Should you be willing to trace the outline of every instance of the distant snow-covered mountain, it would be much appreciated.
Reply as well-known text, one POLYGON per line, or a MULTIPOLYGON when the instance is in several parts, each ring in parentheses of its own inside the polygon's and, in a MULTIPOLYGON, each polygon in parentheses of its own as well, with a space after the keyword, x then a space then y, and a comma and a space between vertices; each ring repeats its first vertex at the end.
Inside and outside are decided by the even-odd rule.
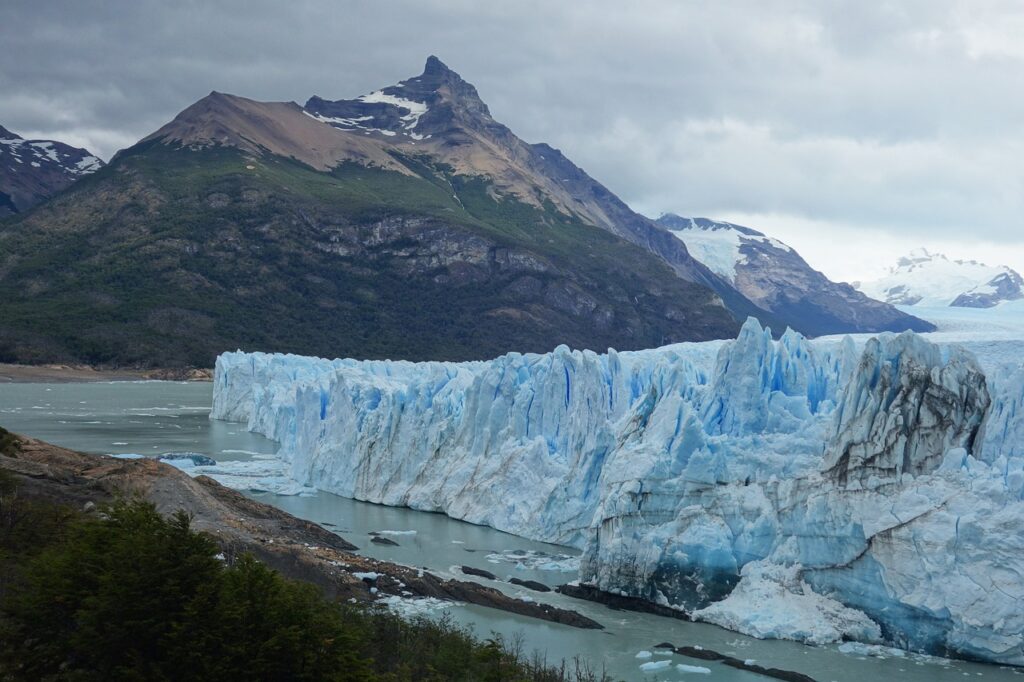
POLYGON ((1018 272, 1006 266, 990 266, 971 260, 951 260, 944 255, 921 248, 900 259, 887 275, 877 280, 857 284, 858 288, 869 296, 897 305, 948 306, 984 308, 992 307, 1002 302, 1024 298, 1024 280, 1018 272))
POLYGON ((656 221, 683 242, 693 257, 727 282, 760 308, 773 313, 807 335, 818 335, 856 331, 865 332, 914 330, 927 332, 935 328, 931 324, 900 312, 891 305, 870 298, 847 284, 833 282, 812 267, 791 247, 754 229, 726 222, 667 214, 656 221))
POLYGON ((84 149, 72 147, 61 142, 50 140, 27 140, 0 126, 0 216, 21 212, 42 201, 68 186, 78 178, 100 169, 104 164, 100 159, 84 149))

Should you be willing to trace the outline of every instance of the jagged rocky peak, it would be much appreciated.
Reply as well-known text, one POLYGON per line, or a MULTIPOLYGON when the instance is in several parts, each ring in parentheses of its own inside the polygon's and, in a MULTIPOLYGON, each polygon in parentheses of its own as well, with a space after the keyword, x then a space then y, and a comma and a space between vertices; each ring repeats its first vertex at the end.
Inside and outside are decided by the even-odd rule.
POLYGON ((899 258, 895 266, 889 269, 890 272, 895 272, 901 269, 909 270, 913 270, 916 266, 936 260, 948 260, 944 254, 933 254, 923 247, 914 249, 907 255, 899 258))
POLYGON ((1018 300, 1024 296, 1024 279, 1019 273, 1009 268, 1002 272, 984 284, 973 288, 959 295, 950 305, 956 307, 990 308, 1004 301, 1018 300))
POLYGON ((305 109, 311 116, 336 127, 394 139, 395 142, 420 141, 448 131, 456 124, 468 125, 488 125, 492 123, 489 110, 480 98, 476 88, 436 57, 431 55, 427 60, 422 74, 351 100, 327 100, 315 95, 306 102, 305 109))
POLYGON ((84 148, 73 147, 60 141, 41 139, 26 139, 0 125, 0 216, 23 211, 64 189, 79 178, 103 168, 104 162, 84 148))
POLYGON ((406 91, 416 94, 422 93, 425 98, 429 98, 431 94, 436 94, 458 105, 467 110, 481 115, 490 116, 489 110, 480 98, 476 88, 471 84, 462 79, 460 75, 451 69, 435 56, 431 55, 427 60, 422 74, 417 78, 410 79, 402 84, 406 91))

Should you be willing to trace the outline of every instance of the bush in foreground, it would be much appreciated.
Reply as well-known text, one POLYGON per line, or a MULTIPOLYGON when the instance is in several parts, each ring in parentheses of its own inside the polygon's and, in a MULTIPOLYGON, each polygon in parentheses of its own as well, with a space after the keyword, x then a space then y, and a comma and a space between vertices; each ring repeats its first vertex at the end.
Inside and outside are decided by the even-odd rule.
POLYGON ((360 680, 403 681, 424 680, 549 681, 601 679, 585 670, 548 667, 539 659, 527 659, 499 638, 482 642, 449 621, 405 621, 385 611, 326 601, 312 585, 286 579, 249 556, 228 566, 218 558, 218 548, 211 538, 191 530, 189 517, 181 512, 165 519, 148 503, 121 501, 98 516, 56 514, 37 505, 26 513, 46 516, 46 538, 36 533, 0 534, 0 555, 7 577, 0 614, 0 680, 360 680))

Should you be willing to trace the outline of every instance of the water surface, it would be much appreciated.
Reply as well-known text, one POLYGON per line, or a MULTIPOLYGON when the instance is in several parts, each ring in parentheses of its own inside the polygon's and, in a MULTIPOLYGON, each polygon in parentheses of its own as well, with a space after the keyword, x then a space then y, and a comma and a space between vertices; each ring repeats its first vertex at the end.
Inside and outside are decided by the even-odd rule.
MULTIPOLYGON (((607 626, 604 631, 581 630, 469 605, 423 606, 424 612, 439 616, 443 608, 459 623, 470 625, 482 638, 497 632, 508 638, 521 637, 525 651, 544 650, 550 662, 578 655, 621 680, 706 679, 728 681, 767 679, 713 663, 672 656, 672 667, 653 673, 642 673, 641 663, 663 659, 651 647, 660 642, 709 648, 768 666, 800 671, 822 681, 851 682, 898 679, 919 682, 947 682, 967 677, 994 680, 1020 680, 1018 670, 905 655, 880 658, 841 654, 836 647, 810 647, 788 642, 756 640, 709 625, 620 611, 550 593, 541 594, 510 585, 480 580, 514 595, 541 600, 581 612, 607 626), (710 675, 679 672, 674 664, 705 666, 710 675), (637 652, 652 651, 651 659, 636 659, 637 652)), ((0 427, 89 453, 138 454, 191 451, 222 461, 246 461, 275 453, 276 444, 245 430, 244 426, 208 420, 212 396, 211 383, 141 382, 69 384, 0 384, 0 427)), ((321 492, 311 496, 285 496, 266 493, 249 493, 254 497, 335 530, 360 547, 363 554, 466 579, 456 569, 463 564, 487 570, 502 578, 514 576, 536 580, 552 586, 575 579, 574 550, 528 540, 435 514, 360 502, 321 492), (398 543, 398 547, 371 544, 371 532, 380 533, 398 543)))

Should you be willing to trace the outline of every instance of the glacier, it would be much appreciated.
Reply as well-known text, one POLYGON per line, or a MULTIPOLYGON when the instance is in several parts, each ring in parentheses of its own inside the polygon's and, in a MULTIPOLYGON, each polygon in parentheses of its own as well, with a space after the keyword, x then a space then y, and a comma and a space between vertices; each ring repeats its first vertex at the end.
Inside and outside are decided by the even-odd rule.
POLYGON ((464 363, 336 360, 259 353, 225 352, 216 361, 212 418, 246 423, 249 429, 277 441, 289 475, 299 484, 366 501, 438 512, 522 536, 581 548, 580 581, 606 591, 644 599, 686 611, 695 618, 760 637, 782 637, 813 643, 852 640, 1011 665, 1024 665, 1024 355, 1024 341, 1005 341, 988 361, 956 343, 934 343, 915 333, 808 340, 790 329, 777 340, 751 318, 735 340, 678 344, 650 350, 599 354, 560 347, 548 354, 509 354, 494 360, 464 363))

